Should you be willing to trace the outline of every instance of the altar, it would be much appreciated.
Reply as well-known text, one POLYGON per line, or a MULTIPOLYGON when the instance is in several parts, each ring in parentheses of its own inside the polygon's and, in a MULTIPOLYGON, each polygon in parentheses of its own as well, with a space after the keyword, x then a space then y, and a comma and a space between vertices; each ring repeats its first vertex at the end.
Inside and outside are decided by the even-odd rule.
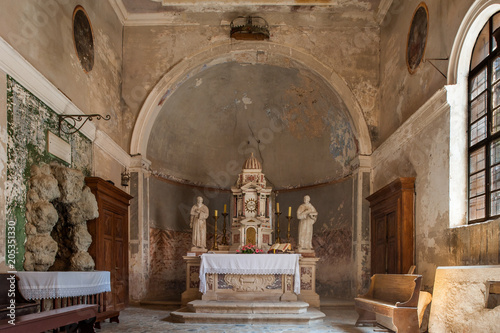
POLYGON ((300 290, 299 255, 295 254, 202 254, 199 274, 200 286, 200 291, 203 295, 201 300, 250 300, 289 301, 296 301, 300 290))
POLYGON ((204 254, 200 256, 183 256, 186 263, 186 289, 181 298, 183 307, 193 300, 218 301, 273 301, 277 302, 294 301, 303 301, 314 307, 320 307, 320 299, 315 289, 316 271, 316 264, 319 259, 314 257, 303 257, 299 254, 237 254, 217 253, 215 254, 204 254))

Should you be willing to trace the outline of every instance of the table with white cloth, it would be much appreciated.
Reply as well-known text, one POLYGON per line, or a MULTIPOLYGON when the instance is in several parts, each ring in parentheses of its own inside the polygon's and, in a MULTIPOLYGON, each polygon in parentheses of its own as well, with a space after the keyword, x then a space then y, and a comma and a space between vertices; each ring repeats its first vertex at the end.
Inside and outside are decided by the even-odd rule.
POLYGON ((199 272, 199 287, 203 300, 262 300, 285 301, 295 301, 300 293, 300 279, 299 254, 202 254, 199 272))
POLYGON ((111 292, 110 271, 50 271, 46 272, 36 271, 21 271, 16 273, 19 278, 18 284, 19 290, 24 297, 29 300, 42 300, 41 310, 46 310, 44 305, 46 300, 52 300, 48 306, 50 308, 55 308, 79 304, 96 304, 101 305, 99 313, 105 310, 106 300, 106 292, 111 292))

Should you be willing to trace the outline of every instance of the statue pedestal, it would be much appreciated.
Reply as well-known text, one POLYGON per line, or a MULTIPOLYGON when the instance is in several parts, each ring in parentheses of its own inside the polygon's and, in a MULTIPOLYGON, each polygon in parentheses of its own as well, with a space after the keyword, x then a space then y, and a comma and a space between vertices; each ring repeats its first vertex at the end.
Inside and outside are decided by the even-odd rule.
POLYGON ((190 250, 191 253, 196 253, 196 255, 201 255, 199 254, 206 253, 208 250, 206 248, 192 247, 190 250))
POLYGON ((301 282, 301 288, 300 293, 297 300, 306 302, 312 307, 320 307, 320 298, 315 289, 316 273, 316 265, 320 258, 314 257, 305 257, 303 254, 303 257, 299 259, 301 282))
POLYGON ((202 294, 199 290, 199 274, 200 264, 201 258, 197 255, 195 256, 183 256, 183 258, 186 263, 186 290, 182 293, 181 298, 181 303, 183 307, 189 302, 193 300, 201 299, 202 294))

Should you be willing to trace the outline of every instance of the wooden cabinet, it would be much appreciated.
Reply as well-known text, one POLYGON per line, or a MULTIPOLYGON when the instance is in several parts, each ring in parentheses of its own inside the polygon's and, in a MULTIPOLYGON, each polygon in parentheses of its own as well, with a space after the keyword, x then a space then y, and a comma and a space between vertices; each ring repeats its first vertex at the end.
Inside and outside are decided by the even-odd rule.
POLYGON ((96 270, 111 271, 111 293, 107 293, 105 303, 103 306, 103 312, 99 314, 98 321, 111 317, 111 321, 118 321, 119 311, 125 308, 128 303, 129 294, 128 283, 128 212, 129 200, 133 198, 130 195, 102 179, 97 177, 87 177, 85 180, 87 185, 95 196, 98 204, 99 214, 98 218, 88 222, 88 228, 89 232, 92 236, 92 243, 89 248, 89 252, 96 264, 96 270))
POLYGON ((387 273, 388 274, 406 274, 412 265, 414 265, 414 188, 415 178, 410 177, 406 178, 399 178, 368 197, 366 199, 370 202, 371 214, 371 274, 387 273))

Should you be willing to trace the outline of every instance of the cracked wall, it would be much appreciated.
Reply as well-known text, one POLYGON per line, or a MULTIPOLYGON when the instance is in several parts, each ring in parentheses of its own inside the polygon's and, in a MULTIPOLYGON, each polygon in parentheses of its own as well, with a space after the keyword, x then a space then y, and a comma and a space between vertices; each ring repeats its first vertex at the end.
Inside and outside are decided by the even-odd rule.
POLYGON ((200 73, 187 78, 172 94, 162 108, 153 125, 148 143, 147 157, 152 161, 151 169, 156 175, 173 180, 197 185, 229 189, 232 184, 231 180, 240 172, 240 167, 252 151, 261 160, 267 178, 275 188, 291 188, 327 182, 345 177, 351 173, 351 162, 359 153, 357 139, 353 132, 346 107, 339 95, 309 71, 267 65, 229 62, 207 67, 200 73))
MULTIPOLYGON (((28 187, 28 183, 31 173, 31 167, 42 162, 47 163, 55 161, 68 166, 67 163, 61 161, 46 151, 47 143, 47 130, 58 134, 58 118, 56 113, 12 78, 7 76, 7 130, 8 134, 7 155, 6 205, 6 215, 8 219, 16 222, 15 230, 16 240, 16 270, 22 270, 26 235, 25 231, 26 217, 26 202, 28 187)), ((92 144, 90 140, 81 134, 67 135, 61 132, 61 137, 71 145, 71 167, 80 170, 86 175, 90 176, 92 165, 92 144)))
POLYGON ((112 121, 95 123, 98 128, 104 131, 123 148, 127 150, 128 142, 122 135, 121 89, 122 71, 122 26, 108 1, 74 0, 57 0, 37 1, 21 0, 19 1, 3 1, 0 13, 0 36, 6 41, 65 95, 81 110, 87 114, 96 113, 112 116, 112 121), (89 16, 94 38, 94 68, 88 73, 84 72, 78 59, 73 41, 72 20, 73 10, 78 5, 83 6, 89 16))
MULTIPOLYGON (((313 9, 309 11, 287 12, 277 12, 271 11, 265 16, 271 26, 271 40, 262 44, 269 45, 272 57, 272 43, 283 45, 291 45, 299 51, 314 57, 340 75, 354 95, 362 109, 366 120, 373 133, 377 133, 378 109, 377 94, 379 81, 378 72, 379 50, 379 28, 370 15, 355 17, 334 10, 330 12, 313 9)), ((209 53, 211 48, 223 45, 234 45, 234 50, 238 49, 238 42, 231 41, 229 37, 229 26, 220 22, 229 22, 241 13, 228 11, 223 13, 185 13, 183 19, 186 25, 139 27, 126 26, 124 32, 124 53, 123 92, 125 128, 132 130, 141 107, 151 90, 161 78, 181 62, 188 61, 199 53, 209 53), (191 25, 190 21, 197 22, 191 25)), ((280 66, 289 66, 285 58, 280 66)), ((239 59, 250 63, 256 59, 239 59)), ((269 56, 262 53, 260 61, 269 56)), ((378 140, 374 135, 371 140, 378 140)))
POLYGON ((429 12, 429 29, 426 48, 423 61, 413 74, 409 73, 406 63, 406 50, 407 38, 413 13, 421 1, 417 0, 406 1, 400 0, 394 0, 382 24, 380 42, 380 88, 379 95, 380 105, 379 140, 377 146, 383 142, 446 83, 446 78, 440 72, 447 74, 449 60, 429 60, 433 59, 445 59, 449 57, 457 31, 463 18, 473 1, 449 1, 443 0, 426 2, 429 12))
MULTIPOLYGON (((227 191, 218 191, 207 188, 184 185, 152 176, 150 186, 151 209, 150 228, 150 254, 151 262, 147 287, 146 298, 150 300, 180 300, 181 294, 185 289, 185 263, 182 257, 191 247, 191 231, 189 227, 189 212, 197 196, 202 196, 211 216, 207 219, 207 248, 211 248, 213 244, 214 221, 212 216, 215 209, 221 211, 226 203, 230 210, 231 194, 227 191)), ((305 195, 309 195, 319 215, 318 220, 314 225, 313 246, 318 257, 316 289, 320 297, 349 299, 353 297, 352 290, 354 282, 354 267, 352 249, 352 196, 353 182, 351 177, 331 184, 303 189, 280 191, 276 199, 284 210, 291 205, 293 217, 290 229, 290 241, 295 249, 297 244, 298 222, 295 216, 297 208, 302 204, 305 195)), ((287 220, 282 215, 280 221, 280 236, 283 241, 287 238, 287 220)), ((222 219, 218 220, 218 241, 220 245, 222 235, 222 219)), ((229 220, 227 220, 227 235, 230 240, 229 220)))

